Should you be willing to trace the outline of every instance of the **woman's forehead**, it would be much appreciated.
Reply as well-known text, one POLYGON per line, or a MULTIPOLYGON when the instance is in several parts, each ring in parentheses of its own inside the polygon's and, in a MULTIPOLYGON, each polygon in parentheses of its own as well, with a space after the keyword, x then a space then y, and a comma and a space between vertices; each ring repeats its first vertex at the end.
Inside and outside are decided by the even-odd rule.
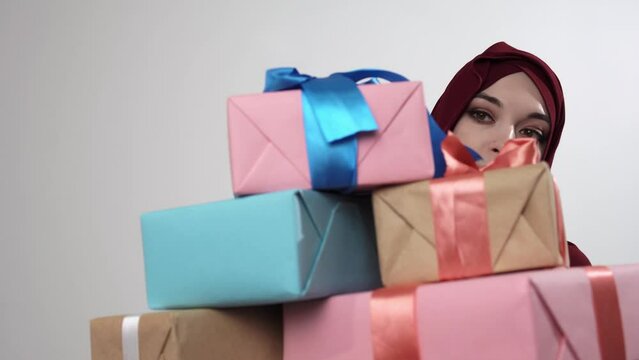
POLYGON ((543 114, 548 114, 542 95, 539 90, 530 78, 524 72, 518 72, 506 76, 500 79, 490 86, 474 96, 473 100, 480 99, 491 103, 501 108, 505 108, 511 110, 518 110, 528 112, 535 112, 543 114))

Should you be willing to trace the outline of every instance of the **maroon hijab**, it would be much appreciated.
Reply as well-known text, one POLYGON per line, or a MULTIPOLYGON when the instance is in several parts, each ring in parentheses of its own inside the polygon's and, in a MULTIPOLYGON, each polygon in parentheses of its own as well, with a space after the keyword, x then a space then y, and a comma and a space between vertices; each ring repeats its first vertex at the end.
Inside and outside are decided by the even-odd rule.
MULTIPOLYGON (((491 46, 460 69, 451 81, 433 109, 432 115, 444 131, 452 130, 474 96, 505 76, 518 72, 524 72, 533 82, 540 92, 545 103, 551 122, 551 129, 542 158, 551 166, 555 151, 559 143, 565 120, 564 100, 561 85, 556 75, 545 62, 534 55, 514 48, 504 42, 500 42, 491 46)), ((588 258, 573 244, 568 242, 569 255, 571 266, 587 266, 591 264, 588 258)))
POLYGON ((534 83, 540 92, 545 103, 551 122, 551 128, 544 153, 541 158, 551 166, 555 151, 558 145, 564 124, 565 114, 563 92, 558 78, 546 63, 534 55, 514 48, 504 42, 500 42, 491 46, 460 69, 451 81, 433 109, 432 114, 444 131, 452 130, 474 96, 505 76, 518 72, 524 72, 534 83))

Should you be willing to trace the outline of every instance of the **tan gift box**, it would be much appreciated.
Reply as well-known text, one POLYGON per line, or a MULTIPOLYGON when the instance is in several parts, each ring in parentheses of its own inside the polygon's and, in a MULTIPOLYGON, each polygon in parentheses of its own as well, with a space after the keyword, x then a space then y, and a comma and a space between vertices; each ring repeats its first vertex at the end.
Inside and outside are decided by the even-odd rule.
POLYGON ((137 317, 115 316, 93 319, 90 324, 92 360, 126 360, 130 359, 149 360, 194 360, 235 359, 282 360, 282 323, 281 306, 268 307, 214 310, 210 309, 194 309, 147 313, 137 317))
POLYGON ((462 176, 455 176, 382 189, 373 193, 373 201, 379 258, 383 284, 387 286, 407 283, 439 281, 519 270, 559 266, 564 265, 566 247, 561 220, 552 177, 545 162, 532 165, 498 169, 462 176), (480 218, 485 218, 484 225, 486 236, 482 239, 480 226, 476 224, 480 218), (447 211, 440 206, 442 199, 449 202, 447 211), (476 198, 483 203, 484 209, 477 210, 476 198), (441 234, 449 235, 446 242, 441 234))

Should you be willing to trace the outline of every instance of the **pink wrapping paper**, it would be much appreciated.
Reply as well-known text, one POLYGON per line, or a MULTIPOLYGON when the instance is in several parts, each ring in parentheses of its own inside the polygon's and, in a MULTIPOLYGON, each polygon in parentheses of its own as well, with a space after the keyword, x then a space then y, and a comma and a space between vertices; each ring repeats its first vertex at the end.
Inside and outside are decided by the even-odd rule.
MULTIPOLYGON (((233 190, 236 195, 247 195, 289 189, 311 189, 311 183, 306 148, 301 97, 299 89, 279 92, 230 97, 227 102, 229 141, 233 190)), ((434 167, 429 129, 421 82, 398 82, 378 85, 360 85, 360 89, 370 108, 379 127, 378 132, 358 135, 358 189, 373 188, 382 185, 408 182, 432 178, 434 167)))
MULTIPOLYGON (((572 360, 601 359, 590 284, 584 268, 533 271, 423 285, 417 288, 416 315, 420 356, 424 359, 473 359, 572 360)), ((324 300, 284 305, 284 359, 327 360, 374 359, 371 333, 370 292, 337 296, 324 300)), ((639 359, 639 265, 611 266, 617 288, 623 325, 626 359, 639 359)))

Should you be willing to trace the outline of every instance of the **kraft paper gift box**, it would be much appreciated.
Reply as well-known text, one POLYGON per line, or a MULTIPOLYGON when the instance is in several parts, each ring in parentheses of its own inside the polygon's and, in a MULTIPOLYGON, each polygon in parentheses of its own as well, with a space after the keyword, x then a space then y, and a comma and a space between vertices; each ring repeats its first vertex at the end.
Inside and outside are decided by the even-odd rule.
POLYGON ((289 304, 284 306, 284 360, 338 360, 443 359, 452 360, 483 359, 556 360, 639 359, 639 265, 611 266, 614 277, 612 286, 605 281, 610 279, 606 271, 594 268, 551 269, 505 274, 409 287, 387 288, 376 291, 336 296, 328 299, 289 304))
POLYGON ((168 312, 145 313, 140 316, 114 316, 95 319, 90 322, 92 360, 210 360, 243 359, 280 360, 282 356, 282 316, 280 307, 264 307, 258 308, 227 309, 223 310, 201 309, 180 310, 168 312))
MULTIPOLYGON (((455 279, 519 270, 561 266, 566 262, 566 247, 559 203, 552 177, 545 162, 531 165, 499 168, 380 189, 373 193, 373 203, 381 274, 384 286, 455 279)), ((519 140, 511 142, 507 150, 532 150, 533 143, 519 140)))
POLYGON ((295 190, 273 193, 148 213, 141 217, 148 303, 151 309, 241 306, 274 303, 322 297, 340 293, 368 290, 378 287, 380 283, 370 197, 359 197, 322 193, 310 190, 300 191, 295 190))
MULTIPOLYGON (((312 185, 307 150, 301 89, 230 97, 228 101, 228 128, 233 191, 238 195, 261 193, 290 189, 311 189, 312 185)), ((379 128, 376 132, 357 134, 357 170, 356 189, 374 188, 381 185, 402 183, 432 178, 434 173, 434 167, 429 127, 421 82, 398 82, 375 85, 360 85, 359 88, 366 101, 379 128)))

